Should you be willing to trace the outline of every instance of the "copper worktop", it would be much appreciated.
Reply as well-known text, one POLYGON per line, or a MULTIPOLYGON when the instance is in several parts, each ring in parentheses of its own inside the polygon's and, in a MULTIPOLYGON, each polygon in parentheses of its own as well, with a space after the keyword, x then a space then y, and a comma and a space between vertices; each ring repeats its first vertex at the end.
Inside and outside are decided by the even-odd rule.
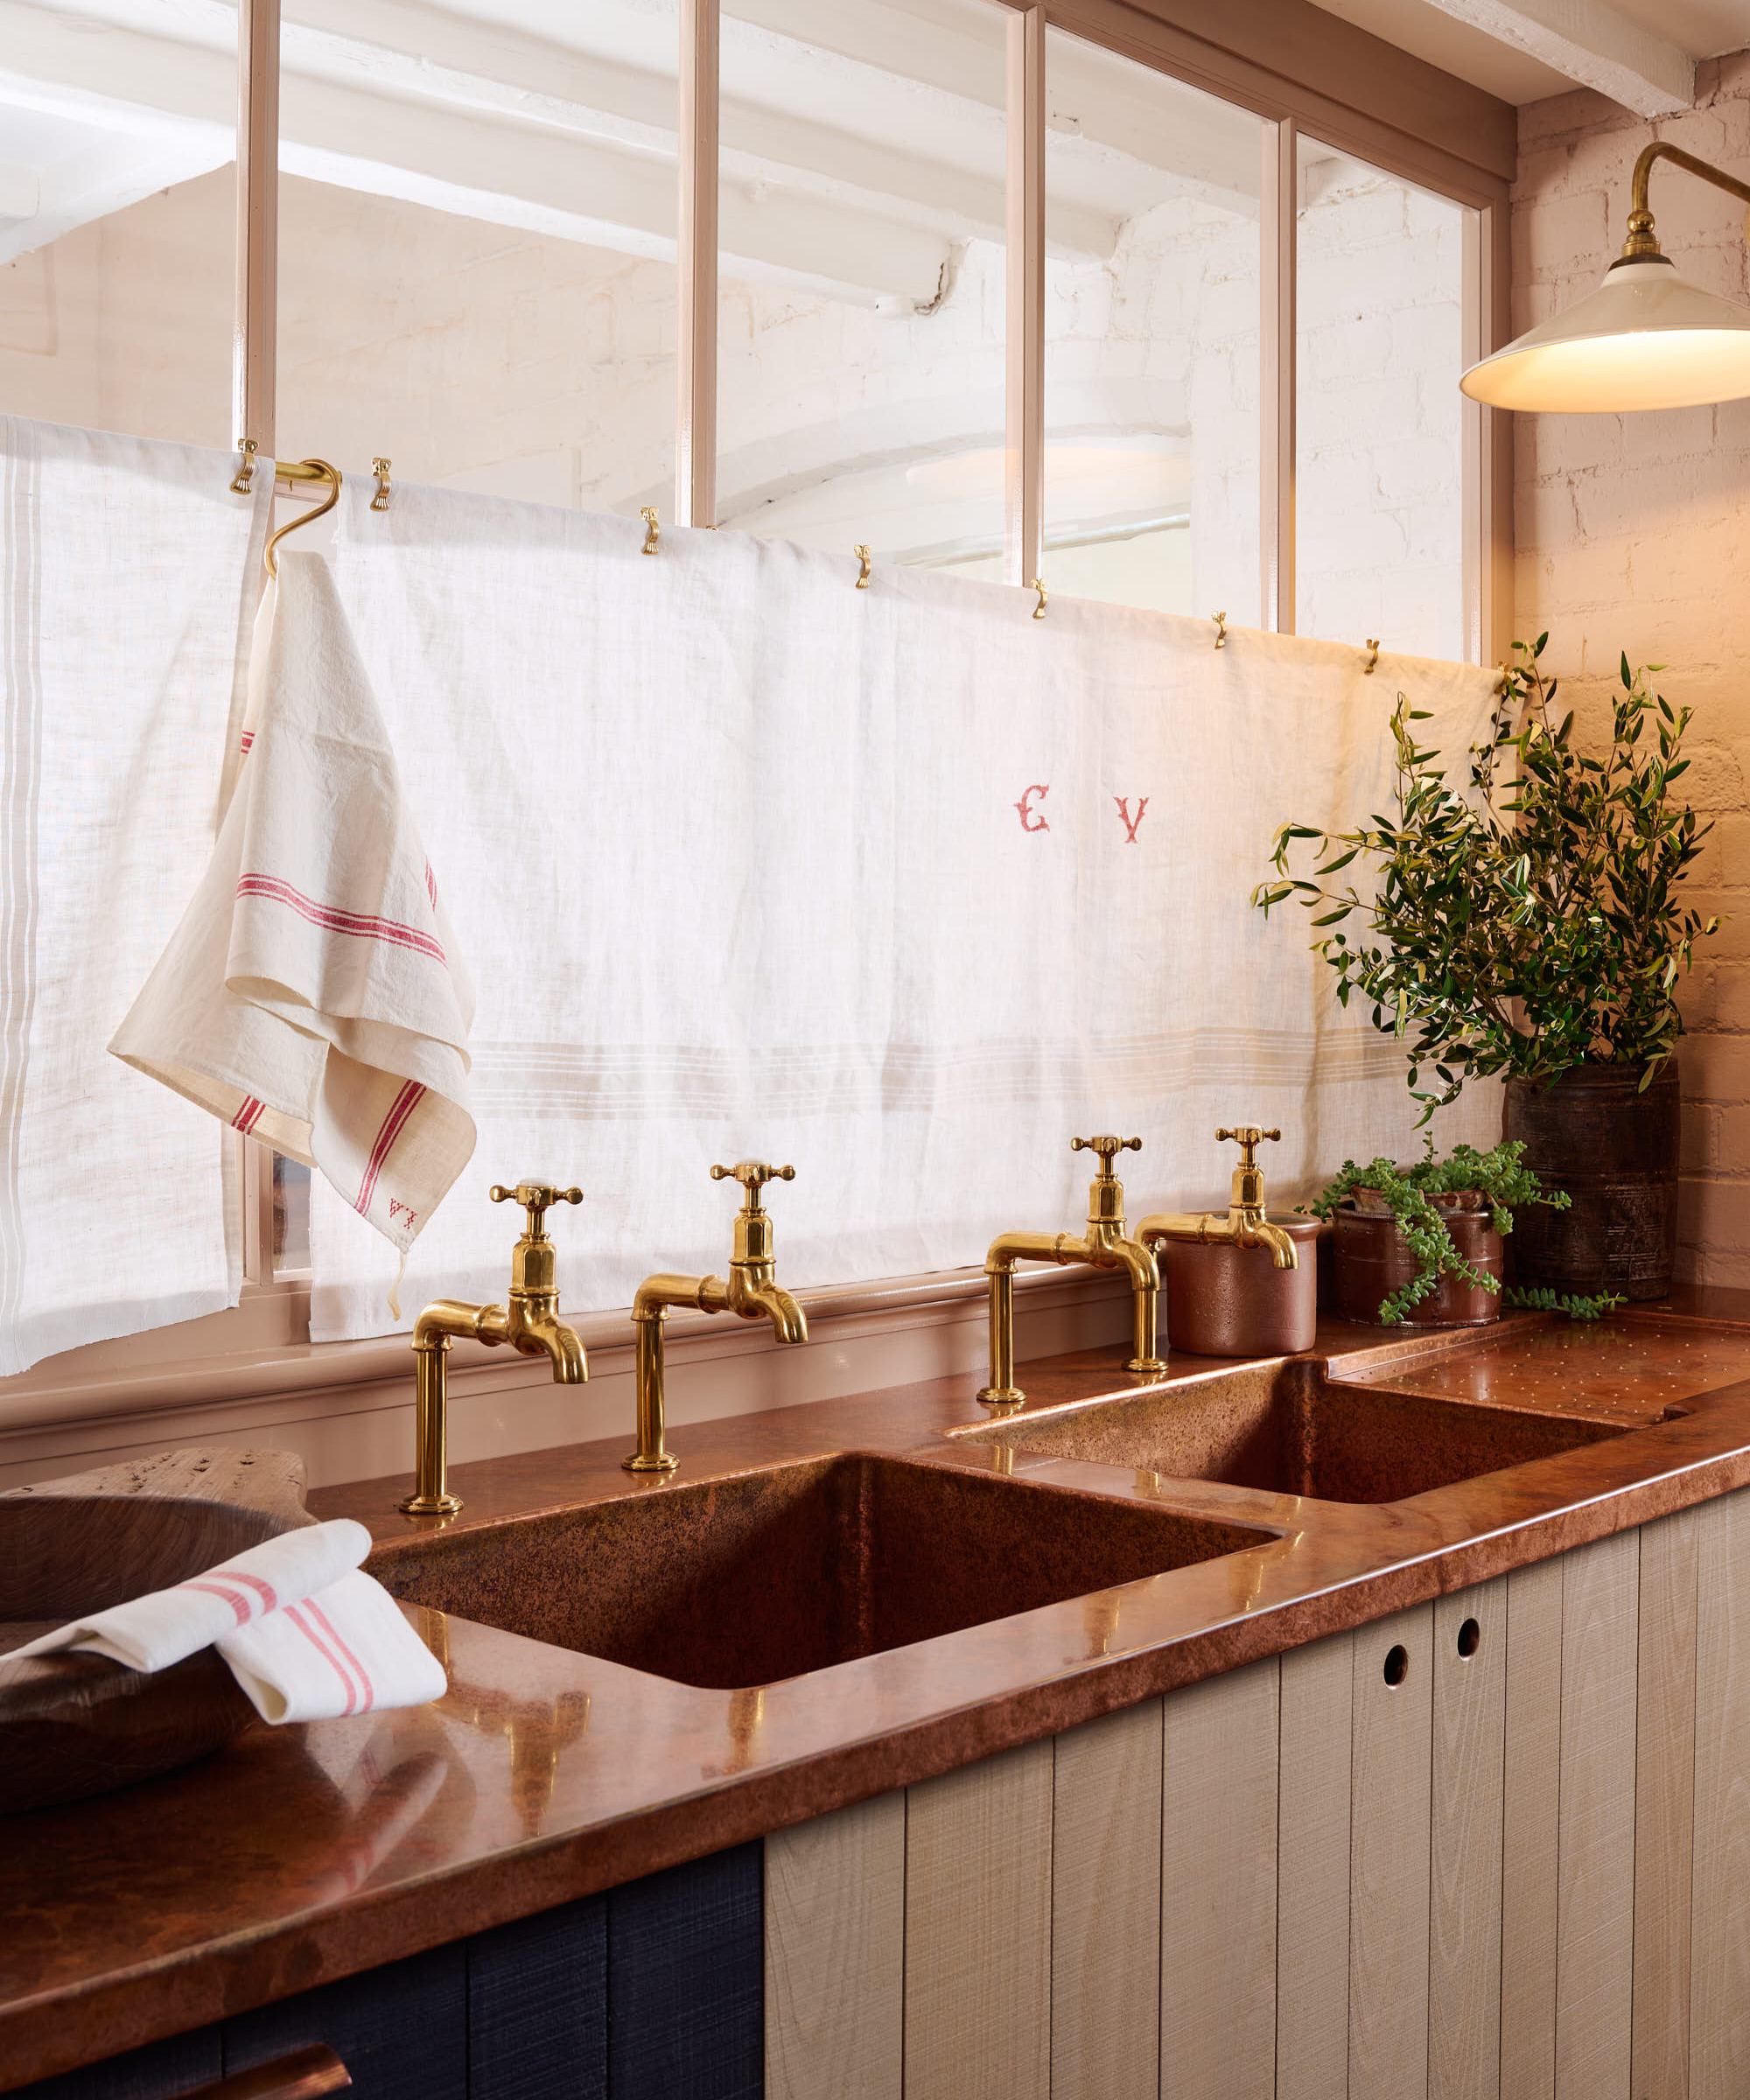
MULTIPOLYGON (((1272 1534, 1267 1544, 1166 1575, 744 1693, 697 1689, 413 1606, 415 1622, 447 1653, 452 1689, 437 1705, 355 1720, 252 1732, 204 1763, 104 1799, 8 1819, 0 1838, 0 2090, 542 1909, 919 1780, 1750 1483, 1750 1292, 1696 1292, 1586 1328, 1516 1314, 1493 1329, 1430 1337, 1323 1323, 1313 1354, 1335 1380, 1645 1429, 1392 1504, 1353 1506, 1139 1474, 942 1435, 984 1423, 973 1375, 689 1426, 677 1432, 682 1484, 850 1452, 922 1456, 948 1466, 1021 1472, 1121 1501, 1140 1498, 1272 1534)), ((318 1491, 311 1508, 368 1522, 382 1573, 434 1528, 465 1533, 590 1502, 665 1493, 668 1483, 626 1475, 623 1437, 456 1467, 465 1511, 449 1522, 398 1516, 401 1478, 318 1491)), ((1026 1364, 1029 1410, 1137 1391, 1115 1348, 1026 1364)), ((1162 1384, 1209 1376, 1211 1360, 1174 1356, 1162 1384)))

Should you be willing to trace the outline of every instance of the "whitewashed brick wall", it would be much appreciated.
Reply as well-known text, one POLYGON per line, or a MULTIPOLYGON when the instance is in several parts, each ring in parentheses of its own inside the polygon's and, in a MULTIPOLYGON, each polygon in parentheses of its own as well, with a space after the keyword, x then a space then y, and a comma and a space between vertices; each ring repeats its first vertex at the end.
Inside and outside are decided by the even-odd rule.
MULTIPOLYGON (((1516 625, 1522 636, 1550 632, 1546 656, 1586 722, 1601 720, 1620 655, 1669 666, 1658 682, 1671 700, 1694 705, 1689 798, 1716 822, 1692 886, 1699 903, 1732 915, 1682 993, 1690 1034, 1681 1052, 1686 1092, 1681 1273, 1704 1284, 1750 1284, 1750 400, 1708 409, 1627 416, 1543 416, 1516 418, 1516 625)), ((1621 244, 1633 160, 1655 133, 1750 178, 1750 52, 1702 66, 1696 108, 1654 126, 1585 91, 1524 108, 1514 206, 1514 328, 1521 331, 1593 287, 1621 244)), ((1665 252, 1698 284, 1741 301, 1747 296, 1741 214, 1728 197, 1679 172, 1655 168, 1650 200, 1665 252)))

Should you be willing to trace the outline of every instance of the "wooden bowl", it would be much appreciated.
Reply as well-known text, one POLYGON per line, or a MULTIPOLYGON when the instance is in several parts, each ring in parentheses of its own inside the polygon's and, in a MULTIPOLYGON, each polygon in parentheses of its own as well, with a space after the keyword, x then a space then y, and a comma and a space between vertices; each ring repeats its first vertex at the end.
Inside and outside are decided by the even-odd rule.
POLYGON ((76 1618, 182 1580, 275 1535, 315 1521, 304 1508, 303 1461, 282 1450, 186 1449, 0 1494, 0 1813, 79 1799, 147 1778, 210 1753, 254 1723, 256 1712, 214 1649, 206 1648, 164 1670, 146 1675, 97 1656, 64 1654, 7 1662, 4 1652, 76 1618))

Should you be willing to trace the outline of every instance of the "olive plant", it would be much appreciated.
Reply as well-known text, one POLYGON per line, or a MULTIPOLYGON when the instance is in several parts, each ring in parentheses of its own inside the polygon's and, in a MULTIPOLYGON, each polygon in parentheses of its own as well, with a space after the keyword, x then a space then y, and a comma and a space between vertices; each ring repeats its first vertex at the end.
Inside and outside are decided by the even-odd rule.
POLYGON ((1692 710, 1673 708, 1648 682, 1662 665, 1632 673, 1625 654, 1609 750, 1597 756, 1575 743, 1573 714, 1551 725, 1558 684, 1539 668, 1547 635, 1516 647, 1486 740, 1471 747, 1468 778, 1454 784, 1436 751, 1419 746, 1416 724, 1429 718, 1400 695, 1390 722, 1396 751, 1396 809, 1337 833, 1290 822, 1278 832, 1271 858, 1277 878, 1256 887, 1251 901, 1264 913, 1292 898, 1313 914, 1314 948, 1335 971, 1339 1000, 1368 999, 1375 1027, 1408 1042, 1408 1082, 1424 1123, 1472 1078, 1506 1074, 1547 1084, 1584 1060, 1640 1068, 1644 1089, 1684 1030, 1674 987, 1691 965, 1694 942, 1719 926, 1680 901, 1680 886, 1710 830, 1671 790, 1690 763, 1681 752, 1692 710), (1357 863, 1376 878, 1368 894, 1342 872, 1357 863), (1292 872, 1302 848, 1313 864, 1306 876, 1292 872))

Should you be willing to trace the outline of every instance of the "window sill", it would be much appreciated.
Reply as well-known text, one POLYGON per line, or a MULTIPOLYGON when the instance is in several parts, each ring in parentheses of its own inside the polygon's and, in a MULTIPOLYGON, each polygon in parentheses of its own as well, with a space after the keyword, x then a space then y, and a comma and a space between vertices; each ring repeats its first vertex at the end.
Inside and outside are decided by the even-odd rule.
MULTIPOLYGON (((312 1486, 403 1469, 411 1444, 412 1375, 406 1333, 346 1344, 307 1342, 308 1286, 290 1281, 247 1288, 239 1307, 207 1319, 68 1352, 0 1384, 0 1486, 10 1487, 107 1460, 196 1441, 256 1442, 303 1451, 312 1486)), ((987 1283, 982 1269, 971 1268, 797 1293, 810 1321, 809 1345, 781 1351, 766 1328, 701 1314, 671 1314, 666 1343, 671 1421, 701 1420, 961 1372, 984 1362, 987 1283)), ((574 1322, 590 1355, 591 1382, 583 1390, 554 1388, 546 1363, 466 1341, 454 1344, 451 1363, 452 1456, 459 1460, 631 1430, 634 1348, 628 1311, 587 1315, 574 1322)), ((1122 1339, 1128 1328, 1127 1283, 1121 1274, 1037 1268, 1016 1276, 1018 1358, 1122 1339)))

